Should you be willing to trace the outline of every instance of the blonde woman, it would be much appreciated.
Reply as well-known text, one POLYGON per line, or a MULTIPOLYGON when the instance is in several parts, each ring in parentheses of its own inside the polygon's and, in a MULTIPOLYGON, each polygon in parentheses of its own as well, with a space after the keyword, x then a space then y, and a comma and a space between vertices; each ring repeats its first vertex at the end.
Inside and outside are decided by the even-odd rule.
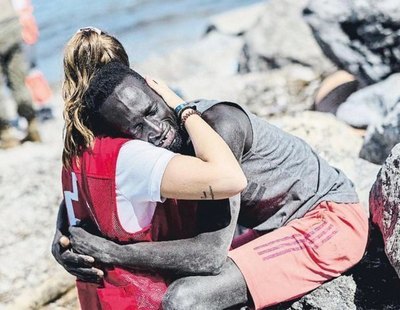
MULTIPOLYGON (((67 46, 65 57, 65 77, 63 91, 65 106, 64 116, 66 124, 62 175, 66 215, 70 225, 85 225, 100 230, 101 235, 120 243, 186 238, 188 234, 177 234, 173 226, 178 221, 184 221, 177 206, 196 211, 197 203, 178 204, 175 200, 163 201, 167 198, 191 200, 214 200, 225 199, 235 195, 246 187, 246 179, 236 159, 222 138, 212 130, 194 109, 188 106, 163 83, 150 80, 144 81, 137 73, 129 83, 138 83, 150 93, 153 101, 158 101, 175 120, 179 119, 191 138, 197 157, 181 155, 139 140, 127 139, 135 137, 112 126, 114 110, 129 109, 143 102, 142 97, 129 101, 113 100, 101 101, 99 97, 108 91, 106 98, 112 98, 113 89, 119 86, 130 69, 123 65, 128 59, 121 45, 110 36, 97 32, 94 37, 91 29, 82 29, 72 40, 71 45, 80 47, 72 49, 67 46), (103 85, 97 85, 87 90, 90 84, 97 81, 93 73, 104 74, 108 70, 111 78, 103 85), (100 41, 104 39, 105 54, 98 53, 100 41), (93 47, 96 60, 84 57, 93 47), (75 42, 85 36, 94 38, 83 40, 85 44, 75 42), (158 96, 147 84, 158 91, 158 96), (100 109, 106 116, 99 117, 100 109), (116 69, 119 76, 111 75, 116 69), (118 59, 117 63, 109 62, 118 59)), ((77 285, 81 307, 87 309, 113 303, 113 308, 119 309, 126 304, 137 305, 146 299, 147 309, 158 309, 166 286, 160 277, 112 267, 107 269, 101 285, 78 281, 77 285), (116 291, 125 293, 122 300, 111 302, 116 291), (130 292, 126 293, 127 286, 131 287, 130 292)), ((73 259, 82 261, 88 266, 91 262, 90 257, 80 256, 68 249, 62 254, 58 245, 52 250, 58 261, 67 266, 73 259)), ((176 128, 171 127, 171 123, 167 117, 160 126, 164 132, 158 135, 159 144, 173 144, 176 128)), ((91 280, 91 275, 103 272, 93 268, 89 274, 83 275, 81 266, 72 264, 70 271, 83 280, 91 280)), ((118 119, 118 125, 125 129, 130 126, 130 117, 118 119)), ((62 227, 65 223, 65 217, 60 222, 57 240, 61 237, 62 227)), ((145 118, 151 127, 151 118, 145 118)), ((224 247, 227 252, 229 239, 224 247)))

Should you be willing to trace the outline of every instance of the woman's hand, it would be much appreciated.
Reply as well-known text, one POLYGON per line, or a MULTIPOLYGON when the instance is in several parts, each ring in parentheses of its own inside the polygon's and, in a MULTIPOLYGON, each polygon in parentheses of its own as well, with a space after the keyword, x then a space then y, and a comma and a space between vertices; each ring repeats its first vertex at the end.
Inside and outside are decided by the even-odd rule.
POLYGON ((145 79, 147 83, 157 94, 161 96, 166 103, 170 108, 175 109, 179 104, 184 103, 184 100, 181 98, 170 89, 164 82, 148 77, 145 78, 145 79))

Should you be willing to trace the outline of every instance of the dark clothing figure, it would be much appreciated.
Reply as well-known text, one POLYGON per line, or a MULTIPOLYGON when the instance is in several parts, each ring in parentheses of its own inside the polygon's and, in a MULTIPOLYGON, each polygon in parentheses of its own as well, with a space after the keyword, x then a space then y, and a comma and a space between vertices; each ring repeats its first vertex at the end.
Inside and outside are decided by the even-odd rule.
MULTIPOLYGON (((23 54, 21 29, 17 14, 9 0, 0 0, 0 30, 0 78, 6 83, 17 106, 17 111, 20 116, 25 118, 28 122, 28 130, 27 135, 23 141, 40 141, 40 138, 35 117, 35 113, 30 95, 25 85, 25 78, 27 74, 28 67, 23 54)), ((0 147, 5 148, 17 145, 19 141, 12 137, 9 131, 9 120, 6 113, 6 102, 1 93, 1 86, 0 88, 0 147)))

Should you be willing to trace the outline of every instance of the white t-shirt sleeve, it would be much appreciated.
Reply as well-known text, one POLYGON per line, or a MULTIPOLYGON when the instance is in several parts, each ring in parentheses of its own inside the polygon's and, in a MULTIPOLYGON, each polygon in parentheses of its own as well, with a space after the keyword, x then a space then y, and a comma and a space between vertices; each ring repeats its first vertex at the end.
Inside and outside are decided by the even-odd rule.
POLYGON ((155 202, 159 202, 163 201, 160 190, 162 178, 168 163, 176 154, 170 151, 140 140, 132 140, 124 144, 121 148, 117 159, 116 172, 116 190, 127 199, 132 202, 136 201, 141 202, 150 201, 155 202))

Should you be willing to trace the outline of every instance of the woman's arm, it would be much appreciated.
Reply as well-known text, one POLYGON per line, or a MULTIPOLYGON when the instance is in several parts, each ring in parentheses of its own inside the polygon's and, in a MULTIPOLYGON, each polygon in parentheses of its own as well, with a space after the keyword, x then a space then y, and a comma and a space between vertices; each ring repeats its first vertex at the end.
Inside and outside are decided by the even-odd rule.
MULTIPOLYGON (((199 115, 193 114, 188 117, 184 125, 191 139, 197 157, 178 155, 172 158, 167 166, 162 179, 161 188, 161 195, 166 198, 172 198, 192 200, 207 199, 221 199, 230 197, 239 193, 247 186, 247 180, 240 166, 232 152, 225 142, 199 115)), ((163 83, 146 78, 147 83, 162 97, 169 107, 173 109, 184 101, 179 97, 163 83)), ((182 117, 190 113, 191 109, 187 109, 182 113, 182 117)))

